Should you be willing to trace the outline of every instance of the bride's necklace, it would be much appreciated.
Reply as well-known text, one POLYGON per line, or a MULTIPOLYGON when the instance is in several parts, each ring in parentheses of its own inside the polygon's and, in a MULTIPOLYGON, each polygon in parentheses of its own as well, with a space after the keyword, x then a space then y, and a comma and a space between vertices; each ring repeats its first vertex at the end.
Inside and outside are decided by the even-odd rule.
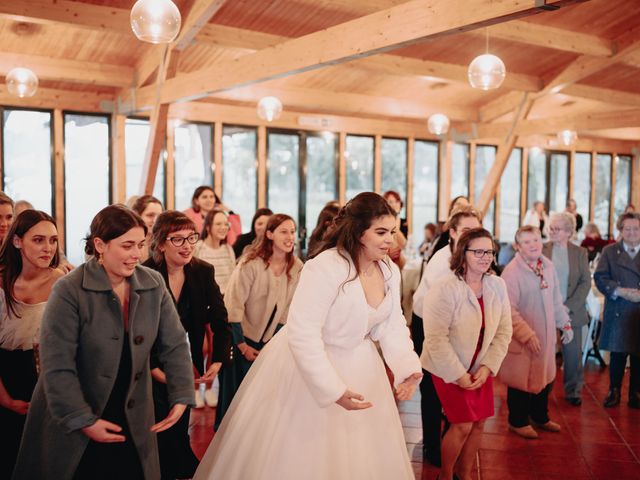
POLYGON ((375 271, 375 262, 372 262, 365 270, 361 271, 361 275, 365 276, 366 277, 371 277, 375 271))

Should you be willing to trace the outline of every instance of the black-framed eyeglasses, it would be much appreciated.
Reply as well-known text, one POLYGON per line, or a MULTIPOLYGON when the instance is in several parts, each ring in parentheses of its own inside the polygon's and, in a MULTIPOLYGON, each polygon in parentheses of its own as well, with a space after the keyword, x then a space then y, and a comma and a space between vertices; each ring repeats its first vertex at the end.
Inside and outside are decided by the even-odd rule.
POLYGON ((166 240, 170 241, 175 247, 180 247, 184 245, 185 241, 192 245, 196 243, 199 239, 199 233, 194 233, 186 237, 174 236, 176 237, 167 237, 166 240))
POLYGON ((468 247, 465 251, 473 253, 474 257, 479 258, 483 258, 486 254, 490 257, 494 257, 496 253, 495 250, 474 249, 470 249, 468 247))

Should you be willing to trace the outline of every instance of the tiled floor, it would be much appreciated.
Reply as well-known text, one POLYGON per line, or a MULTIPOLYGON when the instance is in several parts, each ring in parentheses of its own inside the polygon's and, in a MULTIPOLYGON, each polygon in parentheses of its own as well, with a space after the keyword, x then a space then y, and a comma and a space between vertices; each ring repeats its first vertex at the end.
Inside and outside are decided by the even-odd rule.
MULTIPOLYGON (((618 408, 604 409, 601 402, 608 390, 608 373, 590 365, 585 373, 586 384, 583 393, 583 403, 581 407, 574 407, 565 402, 563 397, 560 371, 550 398, 550 417, 562 425, 561 433, 541 432, 538 440, 525 440, 507 430, 506 386, 494 381, 496 415, 487 421, 478 457, 475 478, 484 480, 640 480, 640 410, 633 410, 626 406, 628 373, 625 377, 622 403, 618 408)), ((401 403, 399 407, 408 449, 417 480, 430 480, 436 478, 438 470, 421 461, 421 430, 418 395, 410 401, 401 403)), ((194 410, 191 417, 191 437, 193 449, 199 457, 203 455, 212 437, 212 424, 216 410, 209 408, 194 410)))

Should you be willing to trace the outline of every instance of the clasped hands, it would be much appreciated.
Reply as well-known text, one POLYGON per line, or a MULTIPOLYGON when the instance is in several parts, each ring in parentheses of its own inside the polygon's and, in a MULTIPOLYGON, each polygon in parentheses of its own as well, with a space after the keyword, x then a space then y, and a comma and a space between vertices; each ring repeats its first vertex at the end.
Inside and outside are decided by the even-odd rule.
POLYGON ((631 302, 636 303, 640 302, 640 289, 630 288, 618 287, 616 290, 616 295, 631 302))
POLYGON ((247 344, 248 343, 243 342, 239 344, 238 343, 237 347, 240 352, 244 357, 246 360, 250 361, 254 361, 257 357, 259 353, 260 352, 247 344))
POLYGON ((462 376, 456 380, 456 384, 460 387, 467 390, 474 390, 480 388, 484 384, 491 373, 490 369, 483 364, 474 374, 466 373, 462 376))
MULTIPOLYGON (((348 389, 344 393, 335 403, 347 410, 360 410, 369 408, 374 405, 370 402, 365 401, 363 396, 348 389)), ((423 373, 414 373, 408 377, 400 384, 395 388, 395 396, 397 400, 402 401, 410 399, 413 395, 423 376, 423 373)))

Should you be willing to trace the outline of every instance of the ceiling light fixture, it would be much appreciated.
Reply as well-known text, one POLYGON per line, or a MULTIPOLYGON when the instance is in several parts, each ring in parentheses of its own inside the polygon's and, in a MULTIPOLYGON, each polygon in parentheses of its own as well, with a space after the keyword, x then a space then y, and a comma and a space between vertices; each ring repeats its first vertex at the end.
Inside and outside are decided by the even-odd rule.
POLYGON ((36 93, 38 86, 38 78, 34 72, 27 68, 17 67, 8 72, 5 79, 9 93, 20 98, 31 97, 36 93))
POLYGON ((170 43, 175 39, 179 32, 181 24, 181 17, 180 12, 176 5, 170 0, 138 0, 131 9, 130 20, 131 27, 134 33, 139 40, 155 44, 170 43))
POLYGON ((257 106, 257 113, 260 118, 268 122, 271 122, 279 118, 282 112, 283 108, 282 102, 276 97, 272 96, 262 97, 257 106))
POLYGON ((495 55, 489 53, 489 35, 487 28, 486 33, 486 43, 485 54, 479 55, 469 64, 468 73, 468 79, 471 86, 476 89, 487 90, 496 89, 501 86, 506 76, 506 68, 502 60, 495 55))

